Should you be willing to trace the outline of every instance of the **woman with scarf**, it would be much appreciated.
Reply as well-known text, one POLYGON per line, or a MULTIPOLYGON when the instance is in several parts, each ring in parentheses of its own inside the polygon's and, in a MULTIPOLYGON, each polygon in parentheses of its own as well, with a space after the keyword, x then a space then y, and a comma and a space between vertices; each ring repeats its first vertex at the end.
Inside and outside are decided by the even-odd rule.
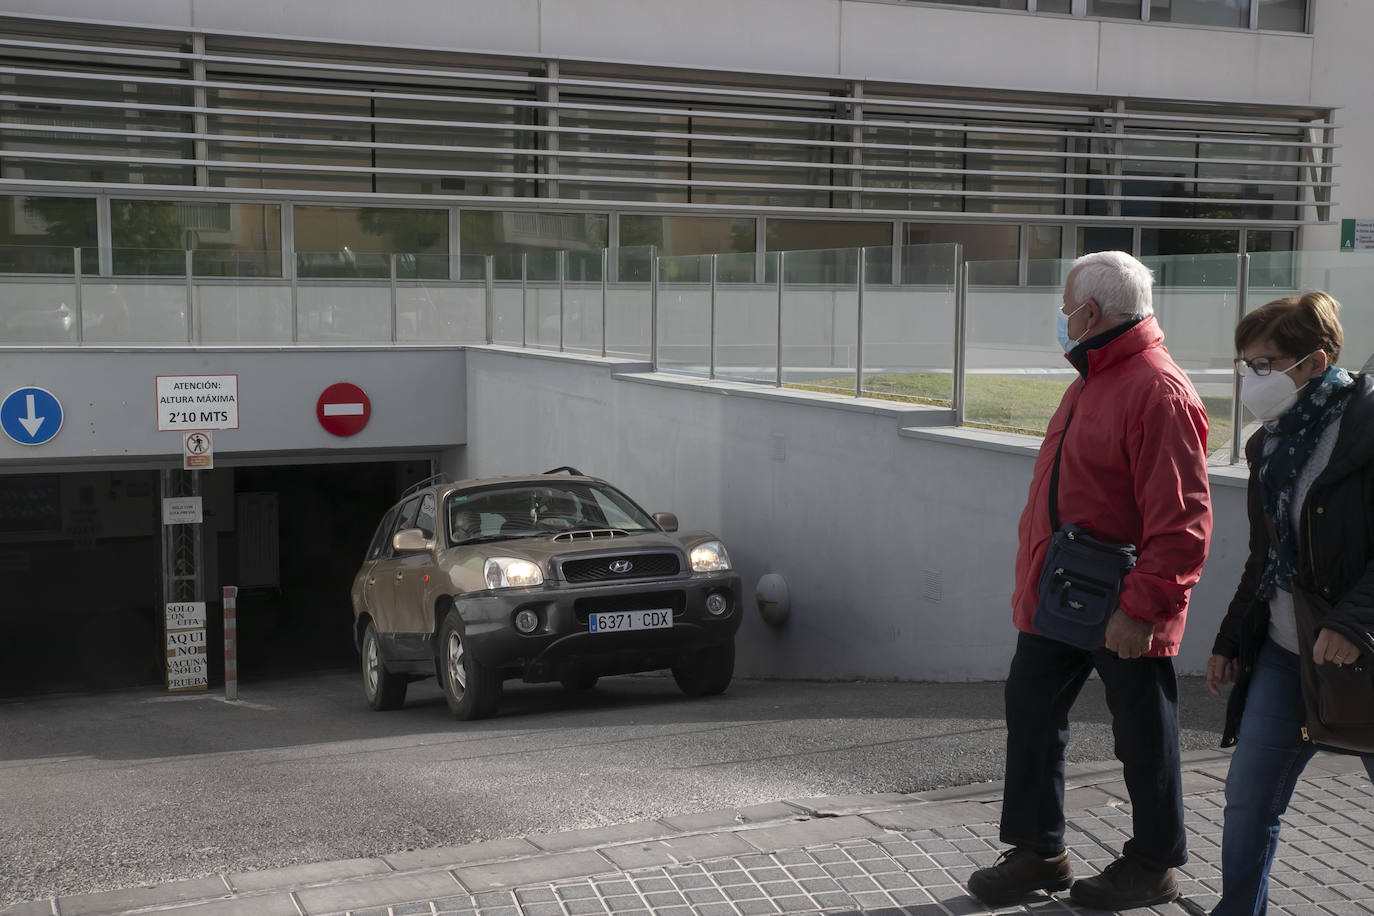
MULTIPOLYGON (((1283 815, 1300 775, 1317 748, 1306 739, 1299 652, 1306 652, 1316 665, 1370 666, 1374 656, 1374 377, 1350 374, 1334 365, 1344 343, 1337 302, 1324 292, 1310 292, 1268 303, 1243 318, 1234 332, 1242 402, 1263 425, 1247 443, 1250 552, 1241 579, 1216 638, 1205 676, 1210 691, 1233 681, 1222 746, 1235 745, 1227 779, 1222 858, 1222 896, 1212 916, 1252 916, 1266 912, 1269 880, 1283 815), (1331 609, 1300 641, 1294 592, 1320 597, 1331 609)), ((1374 780, 1374 756, 1364 755, 1363 764, 1374 780)))

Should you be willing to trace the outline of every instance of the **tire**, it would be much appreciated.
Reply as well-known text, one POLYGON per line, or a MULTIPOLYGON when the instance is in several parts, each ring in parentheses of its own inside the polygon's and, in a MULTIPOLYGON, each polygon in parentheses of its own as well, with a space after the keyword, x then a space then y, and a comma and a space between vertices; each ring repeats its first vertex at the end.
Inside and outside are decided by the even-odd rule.
POLYGON ((381 659, 379 641, 374 623, 369 622, 365 632, 361 649, 362 663, 362 679, 365 696, 370 707, 374 710, 381 711, 397 709, 404 704, 409 679, 404 675, 387 671, 381 659))
POLYGON ((579 674, 575 675, 569 675, 562 678, 561 682, 564 688, 572 692, 582 692, 589 691, 595 688, 599 680, 599 676, 586 674, 579 674))
POLYGON ((673 677, 681 690, 689 696, 710 696, 724 693, 732 680, 735 657, 734 643, 732 641, 707 647, 672 668, 673 677))
POLYGON ((500 700, 502 685, 499 673, 487 669, 467 650, 462 619, 456 609, 448 612, 440 626, 438 646, 438 672, 445 699, 453 716, 460 720, 473 720, 489 717, 496 711, 500 700))

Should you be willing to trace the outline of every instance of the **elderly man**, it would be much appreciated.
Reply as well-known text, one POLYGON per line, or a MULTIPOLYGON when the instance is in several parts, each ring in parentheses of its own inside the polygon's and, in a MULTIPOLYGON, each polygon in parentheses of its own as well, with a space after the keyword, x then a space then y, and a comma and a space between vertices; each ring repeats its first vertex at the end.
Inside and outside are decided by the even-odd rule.
POLYGON ((1125 252, 1099 252, 1076 260, 1067 277, 1059 321, 1060 342, 1080 376, 1066 390, 1040 449, 1019 527, 1013 605, 1018 642, 1004 690, 1008 740, 1000 839, 1011 846, 994 865, 974 872, 968 884, 971 894, 993 906, 1008 906, 1037 891, 1070 890, 1074 903, 1108 911, 1160 904, 1178 896, 1172 869, 1186 861, 1179 750, 1177 688, 1173 662, 1183 634, 1188 597, 1205 561, 1211 525, 1206 459, 1207 415, 1193 387, 1163 346, 1163 335, 1153 314, 1150 270, 1125 252), (1074 882, 1065 844, 1063 798, 1069 711, 1092 669, 1101 677, 1112 718, 1116 753, 1132 803, 1133 833, 1120 856, 1099 875, 1074 882), (1058 523, 1074 523, 1101 541, 1136 546, 1136 565, 1125 575, 1100 648, 1083 649, 1040 634, 1034 625, 1040 579, 1053 533, 1049 501, 1055 496, 1058 523))

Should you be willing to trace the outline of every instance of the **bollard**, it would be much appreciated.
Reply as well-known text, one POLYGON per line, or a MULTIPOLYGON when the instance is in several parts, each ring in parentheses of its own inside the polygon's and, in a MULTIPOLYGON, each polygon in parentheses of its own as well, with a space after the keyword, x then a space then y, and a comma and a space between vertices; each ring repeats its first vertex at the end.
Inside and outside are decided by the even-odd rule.
POLYGON ((225 585, 222 589, 224 632, 224 657, 225 699, 230 700, 238 699, 237 674, 236 607, 237 587, 225 585))

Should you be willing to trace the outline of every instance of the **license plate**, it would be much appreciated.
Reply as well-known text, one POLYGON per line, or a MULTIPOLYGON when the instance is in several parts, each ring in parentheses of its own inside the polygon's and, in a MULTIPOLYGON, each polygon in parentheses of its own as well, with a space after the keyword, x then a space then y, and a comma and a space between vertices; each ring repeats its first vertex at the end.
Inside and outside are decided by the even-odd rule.
POLYGON ((594 633, 617 632, 622 631, 667 628, 672 628, 672 609, 652 609, 605 613, 594 613, 589 615, 589 632, 594 633))

